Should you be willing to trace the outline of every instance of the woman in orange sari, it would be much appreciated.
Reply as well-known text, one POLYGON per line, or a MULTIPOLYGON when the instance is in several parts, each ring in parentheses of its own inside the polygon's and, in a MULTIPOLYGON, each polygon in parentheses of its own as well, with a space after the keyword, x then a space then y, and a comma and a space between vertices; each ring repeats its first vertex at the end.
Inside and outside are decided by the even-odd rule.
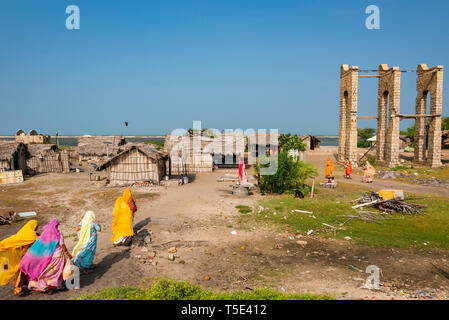
POLYGON ((328 182, 330 183, 333 178, 333 175, 332 175, 335 168, 333 163, 331 159, 329 157, 327 160, 325 171, 326 178, 328 178, 328 182))
POLYGON ((129 188, 126 188, 124 192, 123 196, 118 197, 116 201, 113 213, 113 222, 112 227, 113 235, 110 241, 113 242, 114 246, 121 245, 130 245, 134 234, 134 215, 137 210, 137 208, 135 203, 136 201, 129 188))
POLYGON ((22 258, 31 246, 38 238, 36 231, 38 227, 38 222, 35 220, 30 220, 14 235, 1 241, 0 244, 0 285, 5 285, 12 281, 15 277, 14 285, 15 289, 14 294, 18 296, 22 293, 22 287, 25 287, 28 283, 28 278, 19 269, 19 265, 22 258))

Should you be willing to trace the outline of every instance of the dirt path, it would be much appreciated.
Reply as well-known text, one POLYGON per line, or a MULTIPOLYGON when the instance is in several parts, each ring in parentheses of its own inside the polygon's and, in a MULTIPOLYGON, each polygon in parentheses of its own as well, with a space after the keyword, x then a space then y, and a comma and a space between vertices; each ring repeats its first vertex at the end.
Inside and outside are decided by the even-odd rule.
MULTIPOLYGON (((103 229, 99 236, 98 248, 94 263, 98 265, 93 273, 81 276, 81 288, 80 292, 64 291, 49 295, 36 293, 20 298, 13 296, 11 285, 0 287, 0 299, 71 299, 82 292, 91 292, 107 286, 142 285, 148 277, 161 276, 173 279, 183 279, 214 289, 240 289, 269 286, 282 291, 295 292, 332 293, 341 298, 368 299, 399 299, 407 297, 397 292, 403 289, 419 298, 419 291, 433 297, 444 298, 449 296, 449 282, 443 273, 448 258, 445 250, 418 251, 354 245, 349 241, 340 241, 304 235, 299 238, 290 239, 291 234, 276 231, 269 226, 240 226, 236 205, 254 205, 262 198, 257 193, 247 198, 236 198, 230 194, 229 183, 215 181, 224 171, 211 173, 198 174, 192 182, 186 185, 164 189, 159 187, 152 190, 134 189, 138 207, 136 226, 140 231, 151 230, 153 242, 149 246, 128 248, 115 248, 110 244, 112 218, 111 214, 115 199, 124 189, 103 187, 102 183, 90 182, 83 174, 53 175, 34 177, 18 187, 5 187, 5 199, 11 194, 17 200, 4 206, 4 210, 15 208, 20 204, 29 209, 26 205, 38 206, 40 225, 46 223, 50 218, 59 217, 68 249, 74 248, 75 240, 74 230, 83 213, 89 209, 94 210, 103 229), (359 288, 367 277, 363 270, 370 264, 378 265, 382 269, 384 290, 374 292, 359 288), (175 261, 169 261, 167 248, 176 246, 175 261), (209 275, 211 279, 205 280, 205 275, 209 275)), ((0 228, 1 239, 17 231, 21 224, 0 228)), ((311 155, 308 160, 319 161, 324 155, 311 155)))

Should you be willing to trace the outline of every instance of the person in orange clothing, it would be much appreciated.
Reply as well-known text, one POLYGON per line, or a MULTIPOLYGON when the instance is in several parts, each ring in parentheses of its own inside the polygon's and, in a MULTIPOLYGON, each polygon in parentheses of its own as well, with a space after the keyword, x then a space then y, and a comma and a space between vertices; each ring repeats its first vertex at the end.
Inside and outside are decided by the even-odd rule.
POLYGON ((335 168, 335 167, 331 159, 329 157, 327 160, 325 171, 326 178, 328 179, 328 183, 331 183, 333 179, 333 175, 332 175, 335 168))
POLYGON ((115 205, 113 213, 113 222, 112 227, 113 235, 110 241, 113 242, 114 246, 121 245, 130 245, 134 234, 134 213, 138 210, 135 203, 136 201, 129 188, 126 188, 124 195, 117 198, 115 205))
POLYGON ((371 183, 373 182, 374 176, 376 172, 375 168, 368 162, 370 161, 366 161, 366 165, 364 169, 364 176, 362 180, 362 182, 371 183))
POLYGON ((352 177, 350 176, 353 171, 352 165, 350 160, 347 158, 345 162, 345 171, 346 169, 345 174, 346 172, 345 178, 349 179, 352 177))

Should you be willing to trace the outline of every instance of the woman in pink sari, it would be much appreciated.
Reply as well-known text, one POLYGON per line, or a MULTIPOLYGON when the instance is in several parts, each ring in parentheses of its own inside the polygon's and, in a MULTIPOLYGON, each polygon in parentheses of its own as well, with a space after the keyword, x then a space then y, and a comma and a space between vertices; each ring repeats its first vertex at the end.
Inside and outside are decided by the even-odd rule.
POLYGON ((27 252, 22 259, 19 268, 29 279, 28 289, 36 291, 52 293, 54 290, 62 287, 63 279, 63 272, 67 259, 73 259, 65 246, 62 234, 58 229, 59 223, 58 219, 53 219, 44 227, 41 236, 35 242, 27 252))

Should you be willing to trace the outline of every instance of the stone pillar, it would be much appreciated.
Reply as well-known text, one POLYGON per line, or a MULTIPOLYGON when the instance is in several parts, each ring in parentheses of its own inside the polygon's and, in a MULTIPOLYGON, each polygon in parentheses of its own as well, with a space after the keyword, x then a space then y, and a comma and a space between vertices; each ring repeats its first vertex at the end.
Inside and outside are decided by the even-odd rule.
POLYGON ((415 123, 415 150, 414 161, 418 163, 422 163, 432 167, 441 167, 441 122, 442 106, 443 84, 443 66, 436 66, 430 69, 424 63, 417 66, 417 84, 416 115, 426 115, 426 109, 427 95, 430 94, 430 113, 428 134, 427 149, 426 151, 426 118, 416 118, 415 123))
MULTIPOLYGON (((414 162, 418 164, 423 164, 426 158, 426 130, 425 125, 426 119, 422 117, 417 117, 419 118, 415 118, 414 149, 414 162)), ((416 115, 426 115, 426 101, 428 92, 422 92, 421 86, 418 90, 418 80, 417 83, 417 92, 415 112, 416 115)))
POLYGON ((428 140, 428 152, 427 165, 434 167, 439 167, 442 165, 441 160, 441 144, 442 146, 441 129, 442 101, 443 95, 443 66, 437 66, 429 70, 433 73, 429 91, 431 95, 430 102, 430 115, 431 115, 429 127, 428 140))
POLYGON ((345 161, 345 150, 347 130, 346 126, 347 120, 347 111, 348 97, 348 93, 345 86, 346 81, 344 77, 345 73, 349 71, 348 65, 342 65, 340 71, 340 104, 339 127, 339 131, 338 154, 338 161, 343 162, 345 161))
POLYGON ((342 65, 341 68, 340 104, 340 121, 339 144, 338 160, 343 161, 347 158, 349 158, 355 168, 357 165, 357 117, 358 85, 358 74, 359 70, 357 66, 353 66, 350 68, 346 65, 342 65))
POLYGON ((399 125, 400 119, 398 116, 400 112, 400 85, 401 73, 398 67, 389 68, 387 64, 381 64, 379 67, 378 103, 378 117, 376 139, 377 161, 381 164, 389 167, 393 167, 399 163, 399 125))
POLYGON ((388 64, 380 64, 379 67, 379 72, 378 97, 378 117, 377 121, 376 142, 376 158, 378 163, 383 163, 385 160, 385 143, 386 139, 387 119, 387 109, 388 103, 389 93, 387 89, 384 84, 383 76, 388 70, 388 64))
POLYGON ((391 71, 391 80, 389 94, 388 126, 387 131, 385 151, 385 164, 389 167, 393 167, 399 164, 399 157, 400 129, 399 127, 400 119, 398 116, 400 113, 400 87, 401 73, 398 67, 394 67, 391 71))

